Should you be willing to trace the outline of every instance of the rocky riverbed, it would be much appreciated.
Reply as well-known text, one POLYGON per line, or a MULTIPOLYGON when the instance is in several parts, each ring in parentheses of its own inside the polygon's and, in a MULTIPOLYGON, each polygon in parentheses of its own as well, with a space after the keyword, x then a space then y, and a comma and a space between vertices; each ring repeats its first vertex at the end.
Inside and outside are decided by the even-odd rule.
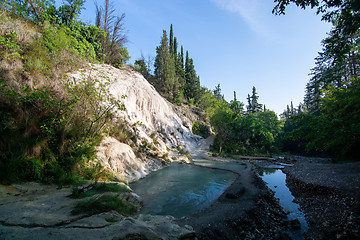
POLYGON ((294 163, 294 167, 285 167, 283 171, 287 174, 287 184, 295 197, 296 202, 300 205, 305 214, 309 225, 309 229, 305 234, 305 239, 360 239, 360 163, 331 163, 328 159, 296 157, 289 159, 294 163))

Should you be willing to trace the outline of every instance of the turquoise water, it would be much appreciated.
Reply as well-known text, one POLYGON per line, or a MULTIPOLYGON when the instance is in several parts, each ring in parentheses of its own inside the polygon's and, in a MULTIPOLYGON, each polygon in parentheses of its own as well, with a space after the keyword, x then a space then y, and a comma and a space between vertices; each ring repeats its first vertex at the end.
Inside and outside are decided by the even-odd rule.
POLYGON ((236 178, 236 174, 226 171, 215 169, 205 168, 187 164, 171 163, 170 166, 150 174, 145 178, 131 184, 131 188, 143 199, 144 204, 140 212, 146 214, 167 215, 171 215, 175 217, 182 217, 196 212, 211 205, 236 178))

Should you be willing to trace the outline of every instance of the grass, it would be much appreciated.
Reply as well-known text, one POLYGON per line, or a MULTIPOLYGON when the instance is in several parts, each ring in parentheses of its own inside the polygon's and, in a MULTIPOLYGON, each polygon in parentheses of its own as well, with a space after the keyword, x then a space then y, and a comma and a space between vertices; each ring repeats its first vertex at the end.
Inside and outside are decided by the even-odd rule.
POLYGON ((104 195, 99 197, 93 198, 79 202, 72 211, 71 213, 75 215, 78 214, 83 213, 91 215, 97 214, 114 210, 121 214, 125 216, 129 216, 136 213, 139 209, 133 205, 129 203, 124 202, 119 196, 115 195, 104 195))
POLYGON ((108 192, 114 192, 119 193, 130 192, 130 190, 124 186, 122 186, 116 183, 94 183, 92 189, 89 190, 84 192, 81 189, 77 188, 73 188, 72 193, 70 196, 70 197, 75 198, 83 198, 93 196, 93 195, 108 192))

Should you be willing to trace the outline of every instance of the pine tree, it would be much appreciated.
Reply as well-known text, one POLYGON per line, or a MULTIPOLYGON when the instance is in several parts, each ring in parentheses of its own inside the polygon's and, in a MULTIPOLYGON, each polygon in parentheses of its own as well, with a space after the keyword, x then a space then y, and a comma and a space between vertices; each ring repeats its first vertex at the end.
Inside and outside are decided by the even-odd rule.
POLYGON ((258 103, 258 99, 259 97, 256 92, 256 89, 253 85, 252 93, 251 97, 249 94, 247 99, 248 101, 247 112, 249 113, 253 113, 253 114, 262 110, 262 104, 258 103))
POLYGON ((175 67, 172 55, 170 54, 168 41, 167 34, 165 30, 163 30, 163 34, 160 46, 157 47, 156 50, 157 55, 156 56, 154 65, 155 69, 155 87, 161 94, 169 99, 173 99, 173 95, 175 80, 175 67))
POLYGON ((219 100, 223 100, 223 96, 221 92, 221 88, 220 84, 218 84, 213 91, 213 93, 216 99, 219 100))
POLYGON ((246 106, 247 108, 247 112, 250 113, 253 111, 252 103, 251 99, 250 94, 248 94, 247 101, 248 101, 248 105, 246 106))

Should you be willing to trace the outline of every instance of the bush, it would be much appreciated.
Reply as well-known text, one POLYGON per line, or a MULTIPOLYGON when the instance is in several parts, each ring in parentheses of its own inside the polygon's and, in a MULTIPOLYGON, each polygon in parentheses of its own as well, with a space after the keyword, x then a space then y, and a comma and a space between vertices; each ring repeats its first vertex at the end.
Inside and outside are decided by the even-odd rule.
POLYGON ((86 188, 88 188, 91 190, 85 191, 81 188, 73 188, 72 192, 71 197, 76 198, 83 198, 95 195, 96 194, 98 194, 108 192, 112 192, 119 193, 130 192, 130 190, 126 187, 120 185, 116 183, 95 183, 90 185, 86 188))
POLYGON ((95 157, 95 147, 101 139, 101 128, 97 127, 90 128, 91 123, 84 123, 81 119, 92 119, 84 113, 92 112, 78 107, 78 99, 77 94, 67 99, 59 98, 55 92, 48 89, 37 89, 23 88, 20 92, 8 87, 5 81, 0 81, 0 110, 1 114, 0 121, 0 162, 1 170, 0 182, 12 182, 28 180, 37 180, 49 183, 53 182, 62 185, 75 182, 80 178, 95 180, 103 175, 102 166, 91 163, 95 157), (79 116, 80 121, 74 116, 79 116))
POLYGON ((72 212, 72 214, 76 215, 77 214, 83 213, 91 215, 97 214, 114 210, 121 214, 125 216, 129 216, 137 212, 139 210, 135 206, 129 203, 123 201, 119 196, 113 195, 104 195, 102 196, 93 198, 79 202, 75 207, 75 208, 72 212))
POLYGON ((205 125, 198 122, 193 122, 192 127, 192 132, 197 135, 202 136, 200 137, 206 138, 210 136, 210 132, 209 127, 205 125))
POLYGON ((20 58, 20 46, 16 43, 17 33, 15 32, 11 32, 13 33, 6 33, 2 35, 0 35, 0 61, 3 59, 15 61, 17 58, 20 58))

